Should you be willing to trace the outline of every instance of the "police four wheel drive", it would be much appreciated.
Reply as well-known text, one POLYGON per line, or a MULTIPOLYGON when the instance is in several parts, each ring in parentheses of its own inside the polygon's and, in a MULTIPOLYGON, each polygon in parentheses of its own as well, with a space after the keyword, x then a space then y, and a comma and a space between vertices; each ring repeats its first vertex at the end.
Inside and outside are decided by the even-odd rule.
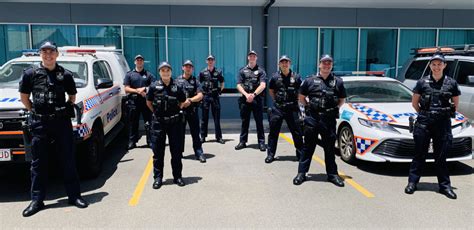
MULTIPOLYGON (((77 145, 77 152, 80 174, 89 177, 97 176, 101 169, 104 146, 108 145, 121 130, 126 122, 123 99, 126 94, 122 86, 123 76, 128 72, 129 68, 123 55, 114 47, 59 47, 59 55, 57 59, 57 63, 72 74, 77 90, 75 106, 75 116, 72 121, 74 141, 77 145)), ((22 125, 26 119, 24 114, 25 108, 20 102, 18 91, 18 84, 24 69, 39 65, 41 59, 36 50, 25 51, 23 56, 11 60, 1 67, 0 74, 2 79, 0 93, 0 121, 3 127, 0 133, 0 151, 7 153, 0 160, 10 162, 18 162, 31 161, 31 137, 26 137, 24 142, 23 135, 29 133, 33 127, 25 125, 22 131, 22 125)), ((45 93, 39 97, 48 102, 49 94, 45 93)), ((35 71, 41 73, 41 69, 34 67, 35 71)))

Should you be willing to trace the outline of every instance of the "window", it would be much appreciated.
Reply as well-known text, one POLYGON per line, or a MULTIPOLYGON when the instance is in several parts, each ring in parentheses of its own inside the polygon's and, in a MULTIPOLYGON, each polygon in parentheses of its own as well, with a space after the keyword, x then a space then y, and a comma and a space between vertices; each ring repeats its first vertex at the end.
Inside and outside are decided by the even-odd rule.
POLYGON ((95 84, 97 84, 97 80, 101 78, 111 79, 109 72, 103 61, 98 61, 93 63, 93 76, 95 84))
POLYGON ((360 40, 360 48, 359 71, 385 71, 386 76, 395 77, 396 63, 397 41, 397 30, 393 29, 361 29, 360 40))
POLYGON ((474 62, 460 61, 459 60, 458 65, 456 71, 456 79, 459 85, 466 85, 469 83, 468 80, 468 76, 474 76, 474 62))
POLYGON ((176 76, 180 75, 183 72, 181 67, 184 60, 190 59, 194 65, 194 75, 198 75, 199 71, 206 67, 205 59, 209 53, 209 28, 183 27, 168 27, 168 53, 169 61, 173 69, 173 75, 176 76))
POLYGON ((12 25, 0 25, 0 65, 2 65, 11 59, 21 56, 23 50, 28 49, 29 45, 29 31, 27 25, 16 25, 10 24, 12 25))
POLYGON ((296 28, 282 28, 280 31, 280 55, 288 55, 292 60, 292 69, 300 74, 303 78, 310 75, 315 73, 317 68, 316 64, 318 59, 318 45, 317 47, 318 39, 318 30, 315 28, 304 29, 296 28))
POLYGON ((39 48, 42 43, 47 40, 55 42, 57 46, 76 46, 76 33, 75 26, 71 25, 31 25, 32 34, 32 38, 33 48, 39 48))
POLYGON ((121 49, 121 33, 120 26, 87 26, 78 26, 78 36, 79 42, 78 40, 79 45, 97 45, 110 46, 114 46, 118 49, 121 49))
POLYGON ((157 67, 161 62, 166 61, 166 54, 165 27, 158 27, 136 26, 123 26, 124 36, 124 53, 128 63, 131 68, 134 68, 134 58, 137 54, 141 54, 145 59, 145 69, 153 73, 157 73, 157 67))
POLYGON ((334 62, 333 71, 357 71, 357 65, 358 29, 321 29, 320 32, 321 39, 320 42, 320 46, 321 54, 329 54, 333 56, 334 62))
MULTIPOLYGON (((239 69, 247 64, 247 53, 250 48, 249 42, 250 36, 250 28, 211 28, 211 52, 216 58, 216 67, 222 69, 225 80, 225 88, 235 89, 237 81, 236 81, 239 69)), ((198 60, 200 62, 205 62, 205 57, 198 60)))
POLYGON ((440 30, 439 31, 439 40, 438 44, 441 46, 450 45, 456 45, 473 44, 474 42, 474 30, 452 30, 442 29, 440 30))
MULTIPOLYGON (((431 73, 431 71, 429 65, 429 59, 425 59, 423 60, 417 60, 412 62, 408 68, 404 78, 408 79, 417 80, 424 76, 425 76, 431 73)), ((453 61, 448 59, 446 63, 447 65, 443 72, 447 75, 450 76, 454 76, 452 75, 453 71, 453 61)))
POLYGON ((400 29, 399 54, 398 63, 399 67, 409 60, 412 56, 413 48, 428 47, 434 47, 436 44, 436 30, 432 29, 400 29))

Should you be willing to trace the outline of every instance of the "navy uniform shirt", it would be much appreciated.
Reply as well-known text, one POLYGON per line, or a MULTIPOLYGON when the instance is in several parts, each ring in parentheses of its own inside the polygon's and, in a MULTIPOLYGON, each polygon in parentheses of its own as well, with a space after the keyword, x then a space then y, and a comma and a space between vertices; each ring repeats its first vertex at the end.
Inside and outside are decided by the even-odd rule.
POLYGON ((247 82, 251 83, 252 84, 252 88, 251 92, 246 92, 249 93, 253 93, 260 84, 261 82, 265 82, 266 84, 267 79, 265 70, 257 65, 256 64, 254 68, 251 68, 247 65, 239 70, 239 75, 237 80, 237 84, 241 84, 242 87, 244 87, 243 84, 247 82))
POLYGON ((125 76, 123 84, 135 89, 138 88, 147 87, 156 79, 154 75, 150 73, 150 72, 143 69, 143 70, 139 72, 138 73, 136 69, 129 71, 125 76))
MULTIPOLYGON (((176 78, 176 83, 184 90, 186 97, 187 98, 191 98, 198 94, 200 92, 202 92, 202 88, 200 83, 195 76, 191 76, 187 79, 185 79, 183 75, 181 75, 176 78)), ((197 105, 199 103, 192 103, 194 104, 186 108, 187 109, 191 109, 192 107, 197 105)))
POLYGON ((428 81, 430 86, 431 87, 435 89, 439 90, 441 89, 443 85, 445 80, 447 81, 448 91, 452 93, 452 97, 458 96, 461 95, 457 82, 455 80, 448 76, 443 75, 443 76, 440 80, 436 82, 434 78, 430 75, 428 76, 422 77, 422 78, 418 80, 413 90, 413 93, 422 95, 426 91, 426 87, 422 87, 425 85, 425 81, 428 81))
POLYGON ((187 79, 185 79, 183 75, 181 75, 176 78, 176 82, 178 85, 182 87, 186 94, 186 97, 189 98, 193 97, 198 94, 196 93, 202 92, 202 88, 200 83, 195 76, 191 76, 187 79))
MULTIPOLYGON (((41 87, 47 87, 49 80, 51 80, 53 85, 58 86, 64 90, 64 93, 59 93, 56 100, 58 103, 58 107, 65 105, 66 101, 65 92, 69 95, 73 95, 77 94, 75 83, 71 72, 56 64, 55 70, 50 71, 45 68, 41 64, 36 67, 31 67, 24 70, 19 85, 19 92, 22 93, 28 94, 37 92, 41 87), (45 75, 41 74, 42 72, 47 74, 45 75)), ((35 108, 35 101, 33 101, 33 107, 36 111, 42 113, 42 111, 38 111, 36 110, 40 108, 35 108)), ((43 111, 46 112, 52 112, 50 111, 43 111)))
POLYGON ((346 92, 343 83, 342 79, 333 75, 334 74, 330 74, 326 80, 323 80, 323 77, 318 74, 319 75, 313 75, 305 79, 302 84, 300 88, 300 92, 299 93, 305 96, 313 97, 318 91, 325 90, 334 87, 334 91, 335 95, 336 96, 341 99, 346 97, 346 92), (319 85, 320 87, 317 86, 319 85))
MULTIPOLYGON (((216 68, 215 68, 211 71, 206 66, 206 68, 202 70, 199 74, 199 80, 201 83, 203 89, 203 93, 205 94, 209 94, 213 92, 220 92, 219 82, 220 84, 224 83, 224 78, 221 70, 216 68), (211 91, 210 87, 206 84, 211 84, 212 89, 217 89, 215 90, 211 92, 211 91)), ((217 94, 213 94, 214 97, 217 94)))
POLYGON ((280 75, 282 79, 282 82, 287 90, 287 92, 292 91, 294 92, 295 96, 287 99, 290 100, 297 100, 298 96, 299 88, 302 82, 300 75, 290 70, 289 74, 287 76, 283 75, 283 73, 279 71, 279 72, 274 73, 269 82, 269 89, 273 89, 275 94, 278 92, 277 83, 279 81, 280 75))
MULTIPOLYGON (((161 92, 164 96, 167 96, 176 97, 179 102, 183 102, 186 100, 186 96, 183 89, 177 84, 175 80, 171 79, 169 85, 165 85, 160 78, 158 80, 153 82, 149 87, 147 91, 147 94, 146 99, 149 101, 154 101, 155 99, 156 94, 161 92)), ((153 112, 160 117, 169 117, 175 115, 180 110, 178 105, 178 107, 173 108, 169 109, 169 107, 166 112, 164 111, 160 111, 160 108, 154 108, 154 110, 158 110, 153 112)))

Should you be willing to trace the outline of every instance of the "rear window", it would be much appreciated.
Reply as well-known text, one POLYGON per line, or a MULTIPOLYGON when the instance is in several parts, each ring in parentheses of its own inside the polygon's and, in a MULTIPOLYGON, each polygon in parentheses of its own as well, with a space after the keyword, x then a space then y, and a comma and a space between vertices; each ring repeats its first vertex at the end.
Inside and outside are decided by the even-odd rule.
MULTIPOLYGON (((429 60, 425 59, 426 60, 414 60, 410 65, 407 70, 405 75, 405 79, 419 80, 423 75, 424 76, 428 75, 430 72, 429 65, 428 67, 429 60)), ((447 66, 444 71, 445 75, 452 76, 453 61, 447 61, 447 66)))

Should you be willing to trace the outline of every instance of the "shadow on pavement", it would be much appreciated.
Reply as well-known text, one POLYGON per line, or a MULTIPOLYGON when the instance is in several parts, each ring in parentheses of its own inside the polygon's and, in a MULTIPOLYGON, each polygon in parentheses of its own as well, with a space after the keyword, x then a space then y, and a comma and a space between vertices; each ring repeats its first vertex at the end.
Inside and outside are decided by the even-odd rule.
MULTIPOLYGON (((393 163, 385 162, 381 163, 379 162, 375 162, 357 161, 354 166, 363 171, 370 173, 382 175, 386 176, 407 177, 409 171, 410 163, 393 163)), ((448 162, 448 168, 451 175, 470 175, 473 171, 472 167, 462 162, 448 162)), ((427 162, 423 171, 422 176, 436 176, 436 167, 434 162, 427 162)))
MULTIPOLYGON (((30 163, 20 163, 18 164, 0 165, 0 179, 0 187, 3 188, 0 194, 0 203, 8 202, 29 201, 30 199, 30 163)), ((104 186, 107 180, 112 177, 120 163, 126 163, 131 160, 120 161, 127 152, 126 147, 127 142, 125 137, 119 136, 114 142, 105 149, 105 157, 102 170, 98 178, 85 180, 81 178, 81 192, 84 193, 99 189, 104 186)), ((46 200, 54 200, 60 198, 66 198, 65 203, 67 206, 67 198, 65 190, 60 166, 53 161, 50 161, 51 173, 49 174, 48 183, 46 187, 46 200)), ((100 201, 104 197, 109 194, 105 192, 101 192, 94 194, 90 194, 84 197, 91 203, 100 201)))
MULTIPOLYGON (((194 184, 199 183, 200 180, 202 180, 202 177, 184 177, 182 178, 186 185, 186 186, 194 184)), ((167 179, 163 181, 163 185, 172 185, 176 186, 178 185, 174 185, 173 179, 167 179)))

